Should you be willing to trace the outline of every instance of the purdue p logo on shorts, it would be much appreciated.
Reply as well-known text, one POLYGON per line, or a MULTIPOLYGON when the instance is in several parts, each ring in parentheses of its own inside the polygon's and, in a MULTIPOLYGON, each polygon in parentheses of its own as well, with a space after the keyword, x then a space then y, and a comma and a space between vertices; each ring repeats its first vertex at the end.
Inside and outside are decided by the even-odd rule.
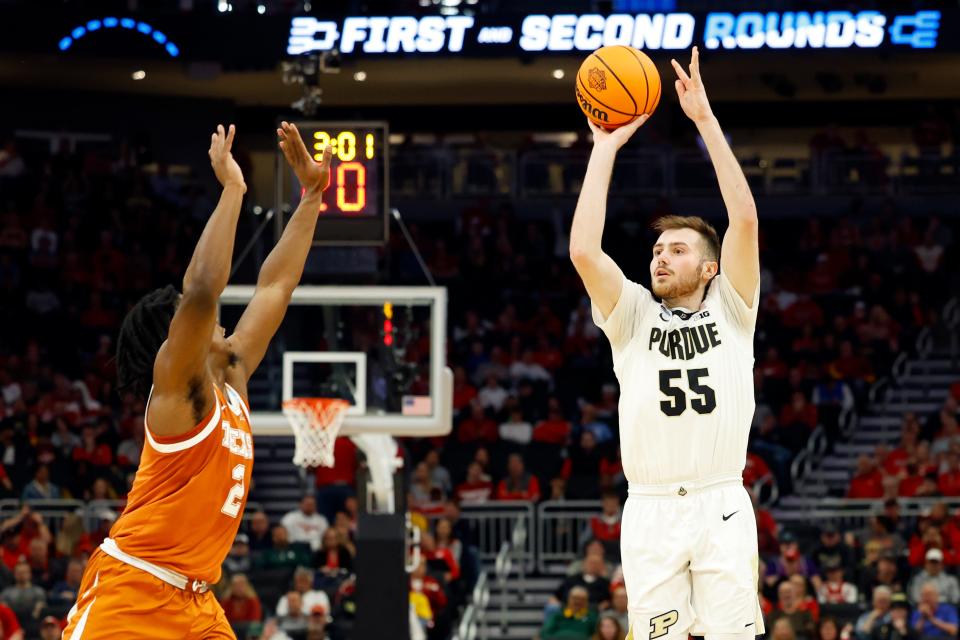
POLYGON ((677 623, 679 616, 677 610, 673 610, 650 619, 650 640, 654 640, 666 635, 670 627, 677 623))

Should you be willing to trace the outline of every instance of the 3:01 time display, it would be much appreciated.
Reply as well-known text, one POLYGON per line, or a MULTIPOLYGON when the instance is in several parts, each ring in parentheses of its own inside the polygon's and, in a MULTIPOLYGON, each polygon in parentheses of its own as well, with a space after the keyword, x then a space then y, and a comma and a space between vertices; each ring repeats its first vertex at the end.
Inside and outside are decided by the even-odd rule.
MULTIPOLYGON (((389 229, 388 218, 389 205, 388 192, 389 138, 386 122, 298 121, 296 124, 312 157, 319 162, 324 148, 329 146, 333 154, 330 183, 322 200, 315 239, 315 244, 379 244, 386 241, 389 229)), ((283 159, 278 150, 277 162, 278 176, 278 207, 294 209, 303 193, 294 173, 283 159)))

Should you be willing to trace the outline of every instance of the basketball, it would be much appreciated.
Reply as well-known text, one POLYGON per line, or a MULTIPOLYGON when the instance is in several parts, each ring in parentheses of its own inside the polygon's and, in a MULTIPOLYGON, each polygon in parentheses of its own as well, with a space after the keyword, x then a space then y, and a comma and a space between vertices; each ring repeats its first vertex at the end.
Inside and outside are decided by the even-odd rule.
POLYGON ((641 51, 632 47, 619 45, 599 48, 587 57, 578 70, 575 90, 578 104, 587 117, 597 125, 612 129, 628 124, 642 114, 652 114, 659 103, 661 92, 661 80, 655 65, 649 57, 641 51))

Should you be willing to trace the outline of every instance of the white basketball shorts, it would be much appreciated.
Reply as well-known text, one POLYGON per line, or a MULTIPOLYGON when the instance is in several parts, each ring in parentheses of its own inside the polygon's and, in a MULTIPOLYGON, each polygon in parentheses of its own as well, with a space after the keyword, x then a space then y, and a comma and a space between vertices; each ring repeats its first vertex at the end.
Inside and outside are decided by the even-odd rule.
POLYGON ((758 548, 756 522, 751 500, 739 476, 725 476, 693 482, 664 485, 630 485, 622 519, 621 536, 622 567, 628 596, 630 631, 628 640, 687 639, 688 634, 744 634, 748 629, 761 636, 765 631, 758 596, 758 548))

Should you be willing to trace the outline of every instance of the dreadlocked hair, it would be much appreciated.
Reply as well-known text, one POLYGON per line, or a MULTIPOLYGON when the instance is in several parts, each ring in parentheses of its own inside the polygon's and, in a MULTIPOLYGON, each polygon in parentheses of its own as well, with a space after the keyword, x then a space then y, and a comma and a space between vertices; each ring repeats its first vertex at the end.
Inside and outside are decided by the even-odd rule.
POLYGON ((169 285, 146 294, 130 309, 121 326, 117 343, 116 361, 117 365, 118 391, 130 391, 140 398, 146 398, 152 385, 154 364, 157 353, 167 337, 170 323, 178 305, 180 294, 175 287, 169 285))

